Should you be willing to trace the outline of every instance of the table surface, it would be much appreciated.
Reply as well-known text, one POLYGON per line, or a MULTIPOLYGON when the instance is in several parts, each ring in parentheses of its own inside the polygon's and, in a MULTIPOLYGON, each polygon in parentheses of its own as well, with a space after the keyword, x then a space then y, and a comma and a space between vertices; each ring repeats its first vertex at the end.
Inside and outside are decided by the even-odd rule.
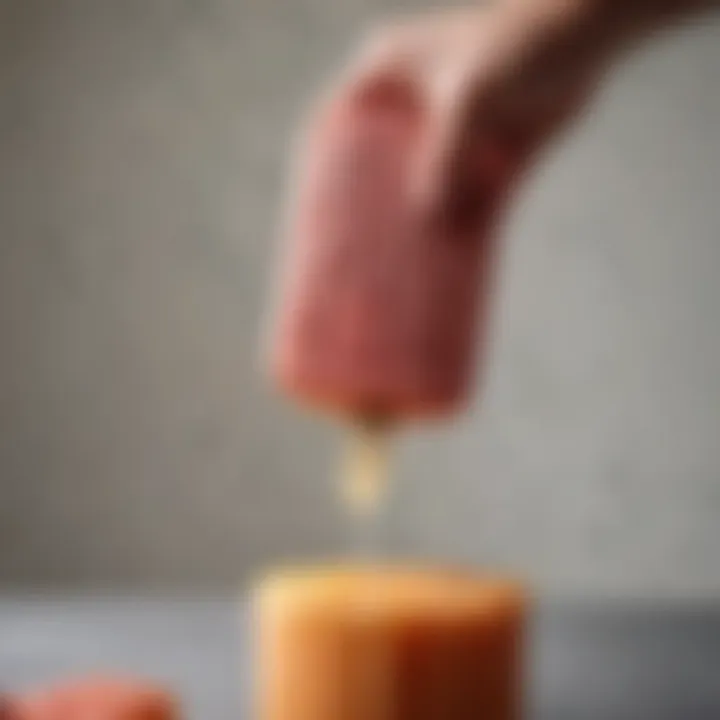
MULTIPOLYGON (((223 600, 98 599, 26 600, 0 598, 0 686, 8 691, 86 672, 105 671, 145 675, 175 687, 185 702, 187 720, 228 720, 249 714, 243 706, 249 684, 245 614, 239 604, 223 600)), ((529 676, 528 720, 720 720, 720 604, 713 606, 675 608, 606 606, 539 607, 531 624, 529 676)))

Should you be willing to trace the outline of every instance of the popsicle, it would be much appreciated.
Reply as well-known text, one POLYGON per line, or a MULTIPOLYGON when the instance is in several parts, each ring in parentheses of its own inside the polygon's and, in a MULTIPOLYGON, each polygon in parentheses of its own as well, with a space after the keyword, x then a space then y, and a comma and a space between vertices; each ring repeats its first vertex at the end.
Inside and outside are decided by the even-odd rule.
POLYGON ((484 167, 472 168, 444 213, 429 213, 413 192, 412 180, 416 157, 427 130, 427 113, 410 87, 388 81, 362 88, 350 96, 331 102, 319 111, 306 136, 288 219, 280 299, 271 346, 271 370, 278 385, 293 398, 346 416, 396 421, 455 414, 469 398, 478 358, 476 348, 484 333, 493 255, 487 203, 482 201, 484 167))
POLYGON ((255 596, 256 632, 256 720, 488 720, 518 720, 522 710, 522 654, 525 599, 522 589, 511 581, 443 570, 355 567, 296 570, 277 574, 262 581, 255 596))

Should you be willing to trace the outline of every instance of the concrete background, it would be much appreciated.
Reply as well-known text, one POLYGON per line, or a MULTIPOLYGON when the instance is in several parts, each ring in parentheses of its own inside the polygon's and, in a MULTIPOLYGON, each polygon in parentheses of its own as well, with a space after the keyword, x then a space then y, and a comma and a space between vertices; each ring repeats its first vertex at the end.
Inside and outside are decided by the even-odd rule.
MULTIPOLYGON (((262 563, 282 558, 343 552, 357 543, 329 491, 335 440, 332 430, 302 418, 267 392, 257 372, 256 342, 266 290, 289 134, 304 101, 368 20, 399 4, 375 0, 0 0, 0 586, 107 586, 148 588, 233 586, 262 563)), ((496 317, 492 364, 482 405, 457 427, 408 439, 400 453, 398 485, 380 543, 389 554, 429 555, 496 564, 526 573, 548 592, 651 596, 720 594, 720 348, 719 311, 720 229, 720 25, 707 23, 648 46, 620 71, 594 111, 543 168, 520 200, 508 232, 496 317)))

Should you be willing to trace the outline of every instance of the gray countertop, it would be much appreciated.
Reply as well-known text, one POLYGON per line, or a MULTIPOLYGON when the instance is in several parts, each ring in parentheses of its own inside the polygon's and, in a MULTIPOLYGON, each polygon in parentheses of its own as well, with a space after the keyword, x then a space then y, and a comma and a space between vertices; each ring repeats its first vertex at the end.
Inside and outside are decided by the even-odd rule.
MULTIPOLYGON (((75 600, 0 600, 0 684, 4 690, 19 689, 54 679, 90 671, 116 671, 147 676, 172 685, 184 699, 188 720, 229 720, 243 714, 251 668, 245 660, 247 631, 240 606, 229 601, 109 599, 75 600)), ((720 719, 720 605, 666 608, 636 607, 541 607, 533 618, 530 647, 529 719, 534 720, 714 720, 720 719)))

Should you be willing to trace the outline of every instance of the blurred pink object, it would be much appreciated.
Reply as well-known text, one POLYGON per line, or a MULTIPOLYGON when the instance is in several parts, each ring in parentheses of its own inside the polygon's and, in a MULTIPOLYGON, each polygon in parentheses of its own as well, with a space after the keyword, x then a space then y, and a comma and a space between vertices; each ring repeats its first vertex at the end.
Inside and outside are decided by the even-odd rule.
POLYGON ((94 677, 74 680, 8 699, 6 715, 0 714, 2 720, 68 720, 177 720, 179 716, 178 706, 170 693, 145 681, 94 677))
POLYGON ((474 368, 478 324, 483 338, 493 253, 489 220, 496 204, 482 189, 489 179, 490 163, 468 163, 464 187, 450 188, 450 202, 443 212, 429 212, 412 189, 413 167, 426 130, 426 113, 411 89, 396 83, 379 81, 325 107, 307 137, 287 239, 289 243, 271 359, 273 376, 283 391, 304 402, 349 416, 404 419, 453 414, 469 397, 474 368))
POLYGON ((18 709, 15 701, 7 695, 0 695, 0 720, 19 720, 18 709))

